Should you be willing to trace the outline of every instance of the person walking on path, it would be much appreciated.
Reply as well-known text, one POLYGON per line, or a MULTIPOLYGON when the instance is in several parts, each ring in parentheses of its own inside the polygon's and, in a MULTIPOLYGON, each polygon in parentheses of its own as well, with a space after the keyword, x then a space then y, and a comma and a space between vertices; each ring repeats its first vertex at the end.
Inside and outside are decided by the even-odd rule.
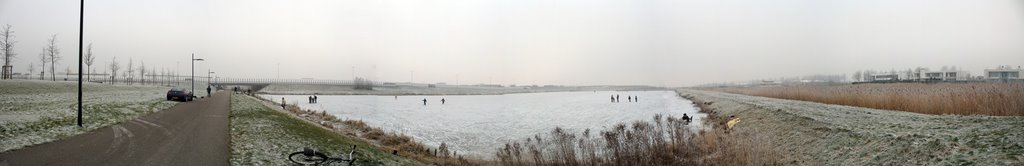
POLYGON ((441 100, 442 105, 445 104, 446 101, 443 97, 441 100))
POLYGON ((206 88, 207 93, 207 97, 211 97, 212 96, 211 91, 212 90, 211 86, 207 85, 209 86, 206 88))
POLYGON ((427 100, 425 98, 421 101, 423 101, 423 105, 427 105, 427 100))

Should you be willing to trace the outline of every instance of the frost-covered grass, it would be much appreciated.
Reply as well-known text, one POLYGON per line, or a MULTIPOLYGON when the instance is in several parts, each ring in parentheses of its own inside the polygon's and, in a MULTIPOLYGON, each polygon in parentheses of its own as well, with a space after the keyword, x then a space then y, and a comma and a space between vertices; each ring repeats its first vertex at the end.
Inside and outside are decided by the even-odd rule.
POLYGON ((60 82, 25 80, 5 80, 0 82, 0 152, 2 152, 61 139, 132 119, 148 113, 171 107, 177 103, 164 100, 165 87, 140 86, 119 86, 88 83, 83 86, 83 128, 77 127, 76 116, 77 86, 76 82, 60 82))
POLYGON ((758 142, 770 145, 780 156, 778 160, 789 165, 1022 165, 1024 161, 1024 126, 1024 117, 1019 116, 945 115, 935 115, 808 102, 742 95, 737 94, 689 89, 678 89, 679 92, 710 103, 706 104, 722 117, 735 116, 743 120, 732 129, 736 134, 747 133, 770 141, 758 142))
POLYGON ((286 155, 299 151, 304 147, 311 147, 335 157, 353 145, 357 145, 356 156, 358 165, 418 165, 419 163, 376 149, 367 143, 349 136, 344 136, 294 117, 283 112, 269 108, 256 99, 242 95, 234 95, 232 99, 230 121, 232 155, 230 161, 231 165, 290 165, 286 155))

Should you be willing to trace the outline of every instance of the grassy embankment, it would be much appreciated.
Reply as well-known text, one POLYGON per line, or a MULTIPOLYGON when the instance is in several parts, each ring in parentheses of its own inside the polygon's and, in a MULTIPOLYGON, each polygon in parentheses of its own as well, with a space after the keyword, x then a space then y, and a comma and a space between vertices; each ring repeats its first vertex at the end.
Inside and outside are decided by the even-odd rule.
POLYGON ((687 94, 708 101, 714 101, 713 105, 708 105, 723 115, 734 115, 744 120, 734 129, 737 133, 756 130, 757 136, 773 141, 763 142, 776 151, 781 162, 790 165, 1005 165, 1019 165, 1024 159, 1024 127, 1024 117, 1019 116, 949 115, 936 115, 827 104, 804 101, 779 99, 730 93, 689 89, 679 89, 680 93, 687 94))
POLYGON ((287 106, 287 112, 277 111, 254 98, 237 95, 232 100, 231 128, 232 140, 232 156, 231 163, 245 165, 258 164, 263 165, 285 165, 288 161, 285 156, 289 153, 301 150, 302 147, 313 147, 329 153, 338 153, 352 145, 357 145, 358 149, 356 152, 359 165, 420 165, 425 164, 456 165, 471 164, 469 161, 455 155, 439 156, 433 154, 446 149, 432 150, 423 145, 416 142, 410 137, 397 133, 388 133, 378 128, 369 127, 361 121, 349 120, 342 120, 323 112, 312 112, 302 111, 294 105, 287 106))
POLYGON ((58 140, 114 124, 126 121, 156 111, 171 107, 178 103, 163 100, 163 94, 167 88, 152 86, 123 86, 88 83, 83 85, 83 128, 77 127, 77 84, 73 82, 62 82, 27 80, 2 80, 0 84, 0 152, 7 151, 24 147, 58 140))
POLYGON ((656 115, 651 121, 638 121, 631 123, 621 123, 594 134, 588 128, 578 135, 572 131, 556 128, 550 133, 519 141, 513 141, 498 148, 495 156, 502 165, 776 165, 778 156, 769 148, 771 140, 758 136, 756 131, 747 130, 727 133, 721 126, 727 119, 708 106, 712 102, 704 102, 685 95, 686 98, 694 101, 701 111, 709 115, 705 125, 709 125, 713 127, 695 132, 687 122, 677 117, 656 115))
POLYGON ((895 110, 929 114, 983 115, 1006 116, 1024 116, 1024 84, 1010 83, 949 83, 927 84, 899 83, 897 84, 866 84, 827 86, 810 85, 796 86, 733 88, 714 88, 709 90, 749 95, 785 99, 798 100, 881 109, 895 110))

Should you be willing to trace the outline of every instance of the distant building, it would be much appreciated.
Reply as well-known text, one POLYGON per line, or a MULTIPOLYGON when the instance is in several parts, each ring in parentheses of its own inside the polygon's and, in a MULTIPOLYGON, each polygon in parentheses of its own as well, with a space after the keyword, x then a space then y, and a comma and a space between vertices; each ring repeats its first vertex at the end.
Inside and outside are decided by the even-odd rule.
POLYGON ((920 78, 927 80, 934 80, 951 81, 964 80, 968 80, 971 78, 969 73, 965 71, 955 70, 949 70, 945 71, 925 71, 920 73, 924 75, 920 78))
POLYGON ((991 80, 1019 80, 1024 79, 1024 78, 1021 77, 1021 73, 1024 72, 1024 70, 1019 67, 1015 69, 1009 66, 1000 66, 995 69, 986 69, 985 72, 985 78, 991 80))
POLYGON ((873 74, 867 79, 871 79, 868 81, 895 81, 900 80, 899 74, 893 73, 882 73, 880 74, 873 74))

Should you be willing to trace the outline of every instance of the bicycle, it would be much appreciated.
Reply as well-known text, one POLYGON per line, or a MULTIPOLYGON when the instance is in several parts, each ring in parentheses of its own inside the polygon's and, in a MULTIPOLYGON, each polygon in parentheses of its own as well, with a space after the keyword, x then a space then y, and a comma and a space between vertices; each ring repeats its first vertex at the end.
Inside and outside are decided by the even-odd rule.
POLYGON ((339 163, 351 166, 355 164, 356 160, 353 155, 356 148, 354 144, 347 156, 343 154, 336 157, 330 157, 326 154, 307 147, 302 150, 303 151, 291 153, 288 158, 291 162, 302 165, 329 165, 333 163, 339 163))

